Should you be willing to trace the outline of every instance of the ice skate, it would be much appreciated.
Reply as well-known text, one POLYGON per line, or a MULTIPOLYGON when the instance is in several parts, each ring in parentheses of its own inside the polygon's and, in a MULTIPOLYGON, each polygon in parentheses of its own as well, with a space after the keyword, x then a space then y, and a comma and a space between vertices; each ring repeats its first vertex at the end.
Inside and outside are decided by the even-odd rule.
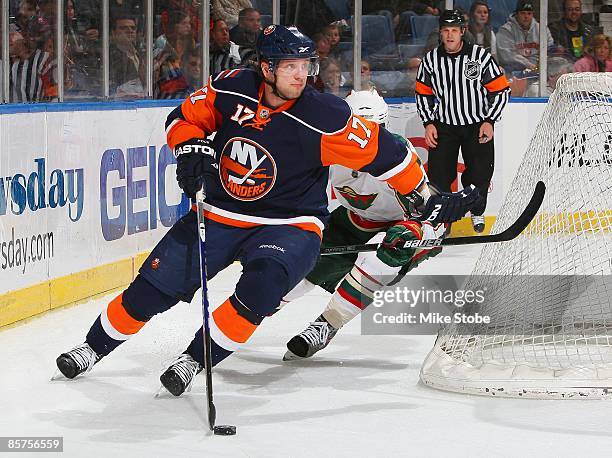
POLYGON ((62 353, 56 360, 57 367, 59 370, 66 378, 71 379, 82 373, 90 371, 92 367, 102 358, 85 342, 65 353, 62 353))
POLYGON ((284 355, 283 360, 286 361, 309 358, 319 351, 326 347, 339 329, 334 327, 321 315, 304 330, 299 334, 293 337, 287 344, 288 351, 284 355))
POLYGON ((183 353, 172 363, 160 377, 160 381, 165 389, 175 396, 179 396, 191 387, 194 376, 203 370, 203 366, 192 358, 192 356, 187 353, 183 353))

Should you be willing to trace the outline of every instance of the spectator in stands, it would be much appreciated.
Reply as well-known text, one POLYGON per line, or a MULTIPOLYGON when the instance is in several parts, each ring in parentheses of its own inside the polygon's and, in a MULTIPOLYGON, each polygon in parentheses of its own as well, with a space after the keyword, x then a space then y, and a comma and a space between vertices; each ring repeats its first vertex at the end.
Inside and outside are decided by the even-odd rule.
POLYGON ((575 63, 575 70, 578 72, 612 72, 612 41, 610 37, 603 34, 599 34, 592 37, 585 49, 584 56, 575 63))
POLYGON ((73 2, 77 24, 75 28, 81 31, 84 31, 85 38, 89 41, 97 40, 100 35, 99 23, 101 18, 101 3, 97 0, 74 0, 73 2))
POLYGON ((339 62, 333 58, 330 57, 321 61, 320 66, 320 72, 321 80, 324 86, 324 92, 330 93, 343 98, 347 95, 346 89, 342 87, 343 85, 343 80, 341 72, 341 68, 339 62))
POLYGON ((137 25, 135 19, 129 15, 117 15, 112 22, 109 52, 110 64, 110 87, 111 95, 118 98, 139 98, 143 97, 145 93, 143 84, 144 78, 144 54, 141 50, 137 35, 137 25))
POLYGON ((10 102, 16 103, 48 101, 49 97, 45 95, 48 91, 48 88, 53 84, 51 74, 51 61, 49 53, 32 47, 32 41, 26 39, 20 32, 14 31, 9 33, 9 55, 11 60, 10 71, 10 102))
POLYGON ((70 55, 72 58, 76 58, 85 51, 85 46, 83 38, 77 29, 75 9, 73 0, 66 0, 66 10, 64 22, 64 29, 66 53, 70 55))
POLYGON ((490 9, 487 2, 484 0, 475 0, 472 4, 469 11, 468 29, 474 38, 474 42, 489 51, 493 57, 496 57, 497 53, 496 37, 489 22, 490 18, 490 9))
POLYGON ((56 17, 56 7, 57 5, 55 0, 38 0, 38 13, 39 19, 43 18, 47 20, 51 23, 55 23, 56 17))
MULTIPOLYGON (((503 66, 506 72, 521 71, 529 70, 534 71, 538 68, 539 38, 540 28, 538 23, 534 18, 534 5, 531 0, 519 0, 515 12, 505 24, 500 27, 497 34, 497 50, 499 59, 499 63, 503 66)), ((548 46, 553 45, 553 40, 549 30, 546 29, 548 46)))
POLYGON ((182 61, 184 56, 195 46, 195 44, 192 33, 191 17, 185 12, 181 10, 174 10, 169 13, 166 29, 166 33, 157 38, 163 38, 166 43, 166 50, 171 49, 173 53, 178 57, 179 61, 182 61))
POLYGON ((188 86, 188 91, 190 94, 203 86, 202 77, 202 51, 200 46, 196 46, 188 53, 184 68, 188 86))
POLYGON ((73 0, 66 0, 65 4, 66 6, 64 22, 64 98, 67 99, 78 96, 86 97, 96 92, 95 84, 99 78, 95 78, 99 75, 94 69, 99 68, 92 59, 88 52, 86 38, 78 30, 76 14, 73 0))
POLYGON ((211 16, 218 19, 222 19, 228 27, 232 27, 238 24, 239 20, 239 12, 244 9, 253 7, 251 0, 213 0, 211 3, 211 16))
POLYGON ((154 96, 159 99, 182 98, 188 96, 188 83, 183 71, 183 63, 189 52, 195 45, 191 32, 191 20, 189 15, 182 11, 172 11, 169 15, 169 20, 167 26, 167 33, 158 37, 154 44, 154 75, 155 87, 154 96))
POLYGON ((328 38, 330 48, 329 53, 332 57, 339 58, 339 50, 337 45, 340 41, 341 35, 339 26, 333 23, 328 25, 323 28, 322 33, 328 38))
POLYGON ((192 37, 195 42, 199 41, 201 37, 201 21, 200 6, 202 2, 199 0, 155 0, 154 4, 156 7, 155 13, 160 16, 161 31, 168 30, 169 14, 175 11, 181 11, 187 14, 190 18, 192 37))
POLYGON ((361 81, 362 89, 367 89, 374 88, 375 86, 372 80, 371 67, 370 62, 365 59, 361 59, 361 71, 360 69, 361 76, 361 81))
POLYGON ((239 12, 238 24, 230 30, 230 40, 240 46, 248 47, 254 49, 258 35, 261 29, 261 16, 258 10, 254 8, 245 8, 239 12))
POLYGON ((331 46, 328 38, 325 34, 321 33, 317 33, 312 36, 312 39, 315 45, 316 49, 318 55, 321 60, 328 58, 330 56, 331 46))
POLYGON ((574 60, 580 59, 583 55, 584 48, 593 34, 593 28, 582 20, 582 11, 581 0, 565 0, 563 16, 559 21, 552 23, 549 27, 554 40, 558 45, 562 46, 569 56, 574 60))
POLYGON ((210 38, 210 73, 213 74, 228 69, 238 67, 241 63, 241 58, 238 45, 230 41, 229 32, 229 28, 223 19, 218 19, 213 22, 210 38))
POLYGON ((33 23, 36 22, 38 18, 37 13, 37 4, 36 0, 20 0, 18 9, 15 18, 15 22, 17 25, 19 31, 25 39, 30 38, 26 36, 31 28, 33 23))

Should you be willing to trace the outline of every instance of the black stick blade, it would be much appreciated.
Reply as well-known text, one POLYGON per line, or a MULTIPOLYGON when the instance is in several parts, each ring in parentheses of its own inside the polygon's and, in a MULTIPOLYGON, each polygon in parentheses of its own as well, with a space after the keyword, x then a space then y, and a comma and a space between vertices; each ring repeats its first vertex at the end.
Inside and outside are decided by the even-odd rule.
POLYGON ((533 194, 529 202, 521 214, 510 227, 498 234, 475 236, 459 237, 444 239, 441 244, 449 246, 471 244, 509 241, 517 237, 531 222, 538 211, 544 199, 546 187, 542 181, 538 181, 533 194))

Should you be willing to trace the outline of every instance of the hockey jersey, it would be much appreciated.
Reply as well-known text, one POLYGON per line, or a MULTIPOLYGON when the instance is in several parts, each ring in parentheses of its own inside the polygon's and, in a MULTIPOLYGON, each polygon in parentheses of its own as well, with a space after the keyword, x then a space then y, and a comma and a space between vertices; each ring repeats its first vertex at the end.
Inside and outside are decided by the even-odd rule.
POLYGON ((207 86, 191 95, 169 115, 166 125, 168 144, 171 148, 194 137, 204 138, 215 131, 213 145, 219 168, 218 177, 207 184, 205 209, 208 218, 221 223, 245 228, 260 225, 288 224, 321 234, 328 216, 326 191, 329 165, 338 164, 368 173, 405 194, 420 186, 426 178, 416 154, 377 124, 354 115, 345 101, 329 94, 322 94, 307 85, 301 97, 272 110, 262 103, 264 84, 257 72, 245 68, 225 71, 211 77, 207 86))
MULTIPOLYGON (((355 171, 340 165, 332 165, 330 169, 330 184, 333 193, 341 205, 350 211, 349 216, 355 225, 362 229, 376 231, 396 221, 404 219, 405 210, 398 200, 395 190, 389 186, 386 182, 377 180, 367 173, 355 171)), ((403 137, 393 134, 400 142, 404 143, 411 154, 417 154, 413 146, 403 137)))

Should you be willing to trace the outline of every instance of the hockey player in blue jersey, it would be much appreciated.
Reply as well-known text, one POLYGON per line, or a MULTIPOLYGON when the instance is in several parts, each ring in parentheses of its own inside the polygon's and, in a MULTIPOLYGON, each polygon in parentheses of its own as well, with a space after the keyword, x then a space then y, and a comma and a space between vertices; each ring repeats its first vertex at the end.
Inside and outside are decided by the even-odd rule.
MULTIPOLYGON (((228 70, 212 76, 206 87, 194 93, 170 114, 166 124, 168 144, 177 156, 177 179, 184 192, 191 197, 206 183, 207 278, 212 278, 236 260, 242 262, 243 270, 233 294, 211 312, 212 364, 216 365, 245 343, 264 319, 277 308, 281 300, 314 266, 318 257, 322 232, 328 218, 326 191, 329 165, 338 164, 368 173, 392 186, 403 200, 417 202, 420 218, 448 222, 461 218, 479 199, 477 192, 432 196, 428 191, 425 174, 417 157, 383 128, 352 113, 346 102, 332 95, 319 93, 306 85, 306 78, 317 73, 318 63, 313 42, 295 28, 272 25, 261 31, 257 45, 259 71, 243 69, 228 70), (214 132, 214 141, 205 139, 214 132)), ((196 215, 193 210, 175 224, 153 250, 131 285, 108 305, 89 330, 85 342, 57 358, 58 369, 69 379, 83 373, 140 330, 154 315, 164 312, 180 301, 190 301, 200 285, 196 215)), ((162 384, 174 395, 181 395, 203 367, 203 337, 200 328, 190 345, 160 377, 162 384)))

